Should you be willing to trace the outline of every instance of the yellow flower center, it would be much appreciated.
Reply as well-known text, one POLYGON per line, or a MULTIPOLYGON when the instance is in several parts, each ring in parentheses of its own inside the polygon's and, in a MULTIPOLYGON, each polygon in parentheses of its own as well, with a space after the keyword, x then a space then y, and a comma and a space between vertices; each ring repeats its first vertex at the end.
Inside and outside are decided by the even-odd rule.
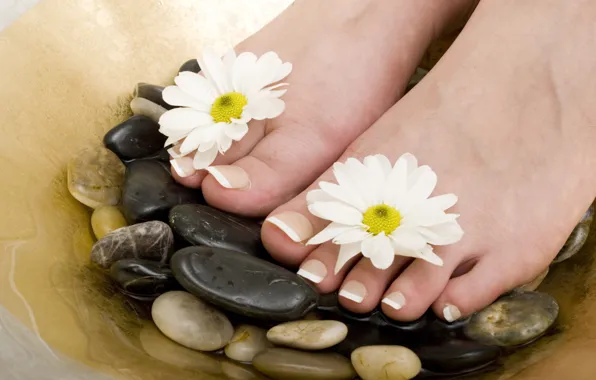
POLYGON ((399 227, 402 217, 398 210, 393 207, 383 204, 372 206, 364 212, 362 223, 368 227, 368 231, 374 235, 377 235, 383 232, 387 235, 389 235, 399 227))
POLYGON ((243 94, 236 92, 231 92, 220 96, 215 100, 212 106, 210 113, 216 123, 222 122, 231 123, 231 118, 238 119, 241 117, 244 106, 248 103, 247 98, 243 94))

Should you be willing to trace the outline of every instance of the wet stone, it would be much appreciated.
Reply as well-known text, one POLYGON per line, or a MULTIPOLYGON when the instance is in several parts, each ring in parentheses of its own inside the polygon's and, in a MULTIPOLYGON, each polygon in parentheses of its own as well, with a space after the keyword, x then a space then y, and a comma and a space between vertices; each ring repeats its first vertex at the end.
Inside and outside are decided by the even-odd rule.
POLYGON ((489 346, 470 341, 455 340, 451 340, 439 345, 426 346, 415 349, 416 353, 422 362, 423 368, 440 373, 460 373, 481 368, 495 362, 501 356, 501 349, 497 346, 489 346))
POLYGON ((163 107, 168 110, 174 108, 163 100, 162 93, 165 87, 144 83, 138 83, 135 89, 133 96, 147 99, 163 107))
POLYGON ((121 158, 125 160, 145 157, 155 153, 164 147, 166 136, 159 132, 159 124, 147 117, 142 115, 137 115, 132 117, 111 129, 104 137, 103 141, 105 146, 121 158))
POLYGON ((266 337, 266 330, 255 326, 247 325, 241 325, 236 328, 233 336, 229 344, 225 348, 225 355, 230 359, 243 362, 251 362, 255 355, 273 346, 266 337))
POLYGON ((188 291, 205 300, 226 310, 249 317, 266 320, 287 321, 300 319, 316 306, 318 295, 313 287, 293 272, 274 264, 255 257, 226 249, 203 247, 187 247, 175 253, 171 262, 171 267, 178 282, 188 291))
POLYGON ((253 361, 253 366, 266 375, 276 380, 348 380, 353 379, 356 375, 349 360, 339 354, 331 353, 313 353, 281 348, 272 348, 257 355, 253 361))
POLYGON ((147 99, 137 97, 132 99, 130 103, 130 107, 134 115, 140 115, 145 116, 157 123, 158 123, 161 116, 167 111, 164 107, 147 99))
POLYGON ((351 361, 358 375, 364 380, 397 380, 410 379, 416 376, 420 371, 421 367, 421 363, 416 354, 406 347, 398 346, 369 346, 362 347, 354 351, 351 356, 351 361))
POLYGON ((201 69, 197 60, 198 59, 191 59, 187 61, 180 67, 179 72, 183 72, 188 71, 195 73, 200 73, 201 69))
POLYGON ((125 215, 129 221, 134 222, 153 220, 167 221, 169 211, 173 207, 180 204, 202 202, 202 196, 200 191, 187 188, 176 183, 171 176, 169 168, 166 164, 155 160, 139 160, 129 164, 127 168, 122 199, 122 205, 125 215))
POLYGON ((541 336, 552 326, 558 315, 559 307, 554 298, 547 294, 538 292, 513 292, 497 301, 483 310, 473 315, 464 330, 466 335, 471 339, 487 345, 494 345, 506 347, 522 345, 530 342, 541 336))
POLYGON ((172 231, 168 225, 159 221, 152 221, 121 228, 108 234, 94 244, 91 253, 91 261, 100 266, 106 268, 110 267, 117 260, 134 258, 151 260, 166 264, 171 254, 174 241, 172 231))
POLYGON ((183 238, 191 244, 232 250, 256 256, 265 256, 265 250, 261 244, 260 235, 261 227, 254 221, 233 216, 205 205, 187 204, 174 207, 170 212, 169 222, 175 233, 183 238))
POLYGON ((145 301, 152 300, 156 298, 163 293, 180 288, 167 264, 147 260, 137 259, 125 259, 118 261, 111 266, 110 271, 110 276, 118 285, 122 293, 133 298, 145 301))
POLYGON ((81 151, 68 163, 67 172, 67 179, 69 191, 75 199, 89 207, 94 208, 117 205, 121 198, 122 187, 124 179, 125 167, 115 154, 109 150, 103 147, 88 148, 81 151))
POLYGON ((97 239, 100 239, 117 229, 128 225, 121 211, 116 206, 103 206, 94 210, 91 217, 91 223, 93 231, 97 239))
POLYGON ((228 361, 221 361, 221 368, 224 375, 231 380, 268 380, 264 376, 250 366, 232 362, 228 361))
POLYGON ((578 224, 574 229, 562 248, 553 261, 553 263, 559 263, 570 258, 580 251, 586 242, 589 234, 592 222, 594 218, 594 205, 591 205, 578 224))
POLYGON ((302 320, 300 321, 293 321, 278 325, 270 329, 267 333, 267 338, 274 344, 306 350, 318 350, 332 347, 345 339, 348 332, 347 326, 342 322, 331 320, 302 320))
POLYGON ((155 300, 152 309, 152 316, 155 323, 162 333, 176 342, 190 348, 202 351, 214 351, 224 347, 231 339, 234 331, 230 322, 224 314, 189 293, 181 291, 172 291, 162 295, 155 300))

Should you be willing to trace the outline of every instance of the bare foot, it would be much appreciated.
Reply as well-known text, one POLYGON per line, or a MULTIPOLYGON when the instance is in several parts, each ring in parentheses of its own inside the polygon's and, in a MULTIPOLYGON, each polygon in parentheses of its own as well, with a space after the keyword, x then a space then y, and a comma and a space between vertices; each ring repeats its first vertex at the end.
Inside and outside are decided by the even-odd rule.
POLYGON ((249 51, 259 55, 271 50, 276 52, 282 60, 293 63, 293 71, 285 81, 291 84, 283 98, 287 108, 280 117, 271 120, 250 122, 248 134, 215 162, 211 172, 218 176, 213 176, 204 171, 175 174, 179 182, 192 187, 201 187, 208 203, 231 212, 253 216, 265 216, 276 207, 290 200, 310 184, 367 128, 392 106, 403 93, 411 76, 429 44, 446 27, 461 20, 474 4, 474 0, 461 0, 446 2, 437 2, 430 0, 298 0, 273 22, 238 46, 236 52, 249 51))
MULTIPOLYGON (((339 246, 329 243, 313 248, 294 241, 305 241, 329 223, 310 214, 306 209, 305 192, 273 212, 263 227, 262 236, 269 251, 278 259, 288 264, 301 264, 301 274, 314 281, 322 292, 340 291, 341 305, 355 312, 368 312, 381 303, 383 311, 392 318, 405 321, 417 319, 430 307, 445 320, 452 321, 485 307, 506 291, 530 281, 548 266, 596 195, 596 177, 593 172, 596 165, 596 112, 592 103, 596 96, 596 59, 593 21, 596 16, 596 4, 592 2, 555 0, 539 3, 529 0, 483 0, 460 36, 436 67, 419 84, 348 148, 339 161, 381 153, 394 162, 404 152, 412 152, 421 164, 429 165, 438 174, 439 182, 434 194, 455 193, 460 200, 449 212, 460 214, 459 222, 465 232, 463 239, 455 244, 434 249, 443 262, 443 267, 397 255, 389 270, 377 270, 367 258, 353 260, 337 274, 333 274, 339 246)), ((335 182, 330 169, 319 180, 335 182)), ((309 190, 317 187, 318 180, 309 190)))

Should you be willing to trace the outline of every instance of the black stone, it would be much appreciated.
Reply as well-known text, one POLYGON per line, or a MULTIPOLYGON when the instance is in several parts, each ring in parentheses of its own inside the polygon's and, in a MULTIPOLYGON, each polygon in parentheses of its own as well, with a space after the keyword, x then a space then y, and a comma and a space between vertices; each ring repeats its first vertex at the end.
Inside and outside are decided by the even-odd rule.
POLYGON ((141 115, 136 115, 113 128, 103 137, 104 145, 122 159, 126 160, 140 158, 156 153, 163 148, 167 137, 159 132, 159 125, 149 118, 141 115))
POLYGON ((480 374, 492 372, 500 368, 498 364, 490 364, 483 367, 471 369, 464 371, 460 372, 444 373, 435 372, 424 368, 422 368, 420 372, 413 380, 432 379, 455 380, 478 380, 480 374))
POLYGON ((189 292, 223 309, 253 318, 286 321, 300 319, 316 306, 318 295, 315 289, 296 274, 274 264, 261 259, 234 251, 219 248, 199 247, 187 247, 175 253, 171 261, 171 268, 178 282, 189 292))
POLYGON ((191 72, 198 73, 202 70, 201 69, 197 60, 198 59, 191 59, 187 61, 180 67, 179 72, 189 71, 191 72))
POLYGON ((128 165, 133 162, 140 160, 155 160, 160 161, 169 165, 171 158, 166 148, 163 148, 158 151, 150 155, 144 157, 133 159, 122 159, 122 162, 126 165, 128 165))
POLYGON ((334 347, 333 350, 349 358, 351 353, 358 348, 365 346, 388 345, 397 345, 410 346, 416 342, 408 336, 391 329, 372 325, 365 323, 350 322, 342 320, 348 327, 348 334, 345 339, 334 347))
POLYGON ((553 261, 553 263, 558 263, 570 258, 579 252, 586 242, 587 240, 594 217, 594 207, 592 204, 590 207, 576 226, 553 261))
POLYGON ((260 257, 266 257, 267 253, 261 243, 260 236, 261 226, 252 220, 240 218, 215 209, 205 205, 187 204, 177 206, 171 209, 169 216, 169 223, 175 233, 193 245, 199 245, 211 247, 228 249, 260 257))
POLYGON ((459 373, 477 369, 494 363, 501 356, 501 349, 496 346, 491 346, 480 344, 475 342, 459 340, 451 340, 439 345, 425 346, 413 349, 420 359, 424 368, 439 373, 459 373))
POLYGON ((122 197, 122 205, 126 218, 132 223, 137 223, 141 221, 156 220, 167 221, 170 209, 177 205, 189 203, 199 203, 203 201, 202 194, 197 190, 187 188, 176 183, 172 177, 168 166, 161 162, 153 160, 139 160, 129 164, 127 168, 122 197))
POLYGON ((174 108, 174 106, 170 105, 163 100, 162 93, 165 87, 144 83, 138 83, 134 93, 134 97, 139 97, 147 99, 155 103, 160 105, 168 110, 174 108))
POLYGON ((182 288, 175 279, 168 265, 153 261, 138 259, 124 259, 113 264, 110 269, 110 276, 118 285, 121 292, 129 297, 144 301, 149 301, 168 291, 182 288))

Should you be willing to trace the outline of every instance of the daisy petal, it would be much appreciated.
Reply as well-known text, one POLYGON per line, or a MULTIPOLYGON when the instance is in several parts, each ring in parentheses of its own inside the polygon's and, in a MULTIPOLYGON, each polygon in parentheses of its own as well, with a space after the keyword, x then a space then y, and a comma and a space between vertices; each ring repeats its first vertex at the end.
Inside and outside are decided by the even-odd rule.
POLYGON ((280 99, 259 93, 253 96, 249 96, 248 103, 243 109, 250 114, 253 119, 262 120, 279 116, 285 110, 285 102, 280 99))
POLYGON ((318 189, 316 189, 308 192, 306 196, 306 201, 307 205, 309 205, 315 202, 327 202, 336 201, 336 199, 328 194, 322 190, 318 189))
POLYGON ((375 155, 383 171, 385 178, 388 176, 392 169, 392 167, 391 163, 387 157, 383 155, 379 154, 375 155))
POLYGON ((418 167, 418 163, 416 157, 410 153, 404 153, 399 159, 406 161, 407 165, 407 173, 411 173, 417 169, 418 167))
POLYGON ((205 152, 209 150, 215 145, 215 141, 210 141, 202 143, 201 143, 197 149, 198 152, 205 152))
POLYGON ((205 152, 197 152, 194 157, 193 163, 194 169, 199 170, 204 169, 208 167, 212 164, 216 157, 218 152, 218 148, 215 144, 211 149, 205 152))
POLYGON ((255 65, 253 75, 251 79, 250 87, 246 89, 248 93, 258 91, 271 84, 282 79, 289 74, 288 66, 291 72, 291 65, 284 66, 278 55, 274 52, 270 51, 260 56, 255 65), (280 77, 280 76, 287 72, 287 74, 280 77))
POLYGON ((199 145, 199 144, 212 141, 216 141, 218 136, 221 132, 222 127, 221 124, 223 123, 218 123, 206 127, 196 128, 189 134, 182 144, 180 148, 180 153, 185 155, 196 149, 199 145))
POLYGON ((352 192, 349 187, 343 187, 339 185, 332 183, 323 181, 318 184, 322 190, 330 196, 334 198, 347 204, 357 208, 360 212, 364 212, 367 208, 362 199, 360 199, 358 195, 352 192))
POLYGON ((429 244, 438 245, 447 245, 455 243, 459 241, 463 236, 463 231, 461 227, 457 222, 454 221, 426 227, 418 227, 419 233, 426 239, 429 244))
POLYGON ((409 202, 415 204, 428 198, 434 190, 437 182, 437 174, 428 166, 425 165, 418 168, 409 176, 408 181, 409 188, 407 197, 409 202))
POLYGON ((212 104, 218 95, 217 90, 212 83, 211 83, 202 75, 192 72, 181 72, 175 77, 174 82, 181 90, 202 103, 208 104, 212 104))
POLYGON ((218 139, 217 143, 219 147, 219 149, 218 147, 220 153, 223 154, 231 147, 233 140, 224 134, 222 134, 218 139))
POLYGON ((233 124, 227 124, 225 127, 225 134, 230 138, 236 141, 240 141, 246 134, 248 131, 248 126, 246 123, 242 124, 235 124, 231 123, 233 124))
POLYGON ((382 202, 381 196, 386 177, 383 165, 377 156, 384 157, 380 155, 376 155, 374 156, 368 156, 364 158, 364 164, 367 170, 369 181, 367 181, 367 185, 369 189, 370 199, 373 204, 378 204, 382 202))
POLYGON ((199 61, 199 66, 201 67, 201 71, 216 87, 220 95, 230 92, 232 86, 228 83, 228 79, 223 61, 212 49, 205 49, 199 61))
POLYGON ((400 157, 397 161, 387 179, 381 196, 384 203, 395 207, 399 209, 401 208, 401 203, 405 201, 407 188, 407 163, 406 159, 400 157))
POLYGON ((359 161, 352 158, 349 158, 344 165, 338 162, 333 165, 334 174, 340 186, 349 189, 353 189, 352 192, 361 199, 366 206, 373 205, 371 198, 366 185, 367 181, 366 177, 366 168, 359 161))
POLYGON ((358 242, 362 241, 366 239, 371 236, 371 234, 363 230, 359 227, 355 227, 340 234, 333 238, 333 243, 340 245, 358 242))
POLYGON ((382 270, 386 269, 393 263, 395 254, 390 239, 382 233, 366 240, 362 241, 362 250, 363 256, 369 258, 375 267, 382 270))
POLYGON ((420 251, 420 255, 419 258, 424 260, 435 265, 442 266, 443 266, 443 260, 438 255, 434 253, 433 249, 431 246, 427 245, 424 249, 420 251))
POLYGON ((447 214, 441 210, 425 207, 425 203, 424 203, 415 207, 410 211, 404 212, 402 215, 401 226, 408 227, 412 227, 421 226, 426 227, 453 221, 455 220, 460 216, 457 214, 447 214))
POLYGON ((169 134, 165 134, 169 136, 166 140, 164 144, 164 148, 168 146, 176 143, 187 136, 187 134, 177 135, 169 134))
POLYGON ((328 241, 332 239, 336 236, 344 232, 353 228, 352 226, 347 226, 342 224, 336 223, 331 223, 327 226, 320 232, 309 240, 305 245, 316 245, 321 244, 328 241))
POLYGON ((287 77, 291 72, 293 68, 292 64, 288 62, 286 62, 279 66, 276 73, 273 77, 271 83, 277 82, 287 77))
POLYGON ((412 228, 399 227, 390 234, 391 238, 399 248, 413 251, 417 251, 423 248, 427 243, 427 242, 418 231, 412 228))
POLYGON ((232 82, 234 90, 243 94, 247 93, 246 83, 248 83, 246 79, 251 77, 257 58, 255 54, 248 52, 244 52, 239 55, 234 63, 232 74, 232 82))
POLYGON ((163 90, 162 95, 165 102, 173 106, 188 107, 193 108, 200 111, 208 114, 210 110, 211 106, 209 104, 202 102, 185 92, 178 86, 168 86, 163 90))
POLYGON ((160 126, 169 131, 177 131, 181 134, 185 132, 188 133, 195 128, 208 125, 213 123, 212 117, 207 113, 188 108, 176 108, 166 112, 160 117, 159 122, 160 126))
POLYGON ((355 243, 340 245, 339 253, 336 264, 334 269, 334 273, 337 274, 349 260, 361 253, 361 245, 360 241, 355 243))
POLYGON ((361 224, 363 216, 357 209, 339 202, 316 202, 309 205, 308 206, 309 211, 314 215, 320 218, 334 222, 355 226, 361 224))
POLYGON ((454 194, 446 194, 437 196, 430 198, 425 201, 425 206, 443 211, 448 209, 457 203, 458 197, 454 194))

